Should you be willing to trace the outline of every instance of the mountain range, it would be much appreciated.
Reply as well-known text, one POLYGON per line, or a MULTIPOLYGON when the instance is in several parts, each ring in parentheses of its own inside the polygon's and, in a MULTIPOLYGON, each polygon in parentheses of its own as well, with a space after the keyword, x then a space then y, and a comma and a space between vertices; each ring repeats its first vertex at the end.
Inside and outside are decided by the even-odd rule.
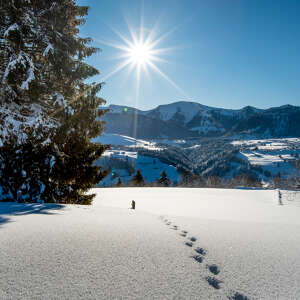
POLYGON ((110 105, 104 119, 106 121, 105 130, 108 133, 113 133, 146 139, 171 139, 211 137, 233 137, 250 138, 300 137, 300 107, 296 106, 288 105, 266 109, 259 109, 251 106, 247 106, 241 109, 226 109, 206 106, 196 102, 191 102, 182 101, 164 105, 160 105, 153 109, 144 111, 132 107, 116 105, 110 105))

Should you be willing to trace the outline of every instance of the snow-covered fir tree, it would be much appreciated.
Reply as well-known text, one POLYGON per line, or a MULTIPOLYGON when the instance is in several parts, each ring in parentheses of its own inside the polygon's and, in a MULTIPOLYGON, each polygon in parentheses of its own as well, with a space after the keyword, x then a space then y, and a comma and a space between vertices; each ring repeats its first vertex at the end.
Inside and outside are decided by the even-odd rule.
POLYGON ((105 101, 97 96, 102 84, 89 85, 84 83, 85 78, 98 74, 98 70, 84 62, 85 58, 96 52, 96 48, 88 46, 92 39, 80 37, 78 26, 84 23, 84 17, 88 12, 88 7, 76 5, 76 1, 68 0, 8 0, 0 2, 0 126, 0 183, 6 193, 8 199, 16 200, 16 194, 22 192, 18 197, 28 201, 44 200, 49 202, 80 203, 89 203, 93 196, 83 195, 87 190, 102 179, 105 174, 99 167, 93 166, 94 160, 99 158, 105 149, 104 146, 91 143, 90 139, 102 133, 102 122, 98 120, 104 112, 97 109, 105 101), (18 167, 11 167, 8 162, 18 160, 18 167))

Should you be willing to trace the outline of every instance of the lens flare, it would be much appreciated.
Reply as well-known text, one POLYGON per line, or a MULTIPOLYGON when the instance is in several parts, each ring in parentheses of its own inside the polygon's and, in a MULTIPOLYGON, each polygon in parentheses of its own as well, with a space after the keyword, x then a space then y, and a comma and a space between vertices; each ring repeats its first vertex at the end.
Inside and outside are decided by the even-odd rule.
MULTIPOLYGON (((151 71, 158 75, 170 84, 181 94, 186 97, 188 97, 187 93, 181 88, 166 74, 159 68, 158 63, 169 63, 168 60, 161 58, 160 56, 165 55, 174 50, 181 47, 175 47, 159 48, 158 45, 165 40, 167 36, 175 31, 178 26, 175 27, 171 30, 158 36, 156 30, 160 26, 154 26, 153 30, 146 30, 143 25, 143 19, 142 17, 140 27, 136 30, 127 22, 129 33, 130 33, 128 38, 114 28, 111 28, 114 33, 121 39, 121 42, 108 42, 94 38, 95 41, 99 43, 116 49, 120 51, 120 54, 115 58, 123 60, 119 64, 101 79, 104 81, 126 68, 128 69, 127 75, 136 69, 137 87, 136 89, 138 92, 142 74, 149 75, 149 71, 151 71)), ((137 99, 139 95, 137 91, 137 99)))
POLYGON ((143 65, 149 63, 151 60, 151 50, 147 45, 143 44, 135 44, 137 45, 133 45, 132 48, 130 48, 128 52, 130 59, 134 64, 138 64, 143 65))
MULTIPOLYGON (((181 88, 165 73, 158 66, 159 63, 170 63, 165 59, 160 56, 165 55, 172 51, 182 47, 176 47, 158 48, 159 44, 166 39, 166 37, 175 31, 179 27, 177 26, 164 34, 158 35, 156 30, 159 28, 158 23, 150 30, 145 30, 144 25, 143 15, 142 13, 140 26, 135 30, 128 21, 126 21, 129 33, 129 37, 124 36, 121 32, 111 27, 111 30, 119 37, 121 41, 117 42, 106 41, 94 38, 94 41, 107 46, 117 49, 120 52, 116 59, 121 59, 121 62, 112 69, 109 73, 102 77, 103 81, 120 72, 126 68, 127 70, 127 77, 134 69, 136 72, 136 77, 135 96, 133 96, 134 102, 134 106, 137 108, 140 100, 140 88, 141 78, 144 73, 149 80, 150 72, 158 75, 165 81, 176 89, 179 93, 187 98, 190 98, 185 91, 181 88)), ((137 111, 133 110, 134 120, 132 136, 136 138, 137 132, 137 124, 138 118, 137 111)), ((124 108, 124 113, 127 113, 127 108, 124 108)))

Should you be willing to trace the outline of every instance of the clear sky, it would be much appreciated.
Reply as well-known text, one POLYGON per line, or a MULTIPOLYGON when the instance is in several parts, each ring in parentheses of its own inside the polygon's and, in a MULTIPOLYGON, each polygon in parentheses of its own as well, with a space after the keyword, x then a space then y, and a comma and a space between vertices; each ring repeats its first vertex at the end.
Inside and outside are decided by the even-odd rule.
POLYGON ((300 105, 300 0, 295 0, 92 0, 77 0, 78 4, 91 6, 86 24, 81 27, 81 35, 94 38, 93 44, 103 50, 87 60, 101 71, 101 76, 96 76, 93 80, 107 82, 100 94, 109 104, 117 104, 135 106, 141 109, 151 109, 158 105, 181 101, 194 101, 205 105, 228 108, 240 108, 247 105, 265 108, 287 104, 300 105), (137 34, 142 26, 145 38, 151 32, 152 41, 159 40, 153 49, 166 49, 155 54, 156 60, 150 60, 150 64, 155 63, 156 69, 145 62, 140 72, 140 83, 138 84, 137 64, 134 62, 114 74, 110 75, 126 58, 117 57, 127 52, 110 46, 109 44, 121 46, 127 45, 116 32, 132 42, 129 26, 137 34))

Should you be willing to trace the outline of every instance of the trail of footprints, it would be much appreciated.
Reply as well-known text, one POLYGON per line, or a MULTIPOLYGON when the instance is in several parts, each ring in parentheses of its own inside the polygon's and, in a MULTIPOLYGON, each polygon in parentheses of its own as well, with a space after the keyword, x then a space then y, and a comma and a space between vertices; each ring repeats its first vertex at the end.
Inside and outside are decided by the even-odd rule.
MULTIPOLYGON (((193 236, 189 237, 186 236, 189 232, 185 230, 181 230, 179 234, 182 237, 187 237, 185 244, 186 246, 194 249, 194 250, 197 253, 191 256, 196 262, 202 264, 206 256, 208 251, 203 248, 199 247, 193 248, 194 245, 194 244, 197 240, 197 238, 193 236)), ((217 276, 221 271, 219 267, 215 264, 206 264, 206 268, 209 272, 209 276, 206 276, 205 279, 209 285, 215 289, 221 289, 222 287, 221 285, 222 281, 217 278, 217 276)), ((228 295, 228 299, 233 300, 249 300, 249 298, 242 294, 238 292, 233 292, 233 295, 229 296, 228 295)), ((164 219, 163 215, 160 218, 171 229, 174 230, 179 230, 179 226, 175 225, 170 226, 172 224, 168 219, 164 219)))

